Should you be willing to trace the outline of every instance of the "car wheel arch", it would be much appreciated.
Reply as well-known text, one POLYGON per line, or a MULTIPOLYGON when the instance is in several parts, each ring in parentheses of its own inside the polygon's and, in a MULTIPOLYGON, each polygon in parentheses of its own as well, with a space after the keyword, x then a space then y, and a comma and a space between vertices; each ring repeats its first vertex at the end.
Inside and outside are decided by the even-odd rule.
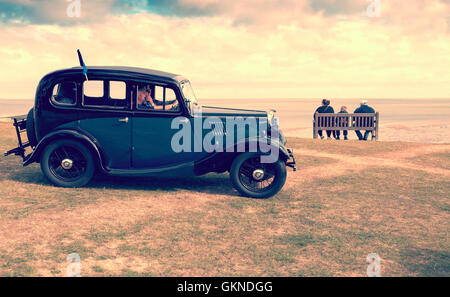
MULTIPOLYGON (((200 175, 205 174, 211 172, 220 172, 230 171, 232 164, 236 158, 242 154, 246 153, 249 151, 241 152, 238 151, 238 144, 233 145, 233 150, 229 149, 229 151, 219 152, 214 153, 206 158, 195 163, 195 174, 200 175)), ((280 146, 272 145, 272 149, 279 150, 279 159, 285 162, 289 159, 289 154, 287 150, 284 146, 280 146)), ((258 150, 254 153, 265 155, 269 154, 258 150)), ((248 144, 249 142, 245 143, 248 144)))
MULTIPOLYGON (((238 149, 240 145, 242 146, 243 142, 246 146, 250 147, 251 144, 255 145, 257 149, 255 152, 257 153, 264 154, 269 154, 266 152, 262 152, 259 148, 258 144, 260 140, 258 139, 251 138, 247 138, 247 139, 241 141, 226 149, 230 149, 230 152, 235 152, 237 153, 235 157, 236 157, 241 154, 250 151, 239 152, 238 149)), ((282 161, 287 161, 290 157, 289 153, 285 146, 277 140, 272 140, 272 143, 270 144, 271 150, 278 150, 279 152, 279 159, 284 160, 282 161)))
POLYGON ((100 169, 104 169, 101 151, 95 141, 85 134, 78 131, 72 130, 58 130, 60 131, 55 131, 47 135, 41 139, 33 152, 28 159, 24 163, 24 167, 34 162, 40 162, 41 157, 47 146, 56 141, 63 139, 70 139, 74 140, 79 141, 90 151, 94 159, 95 165, 100 169))

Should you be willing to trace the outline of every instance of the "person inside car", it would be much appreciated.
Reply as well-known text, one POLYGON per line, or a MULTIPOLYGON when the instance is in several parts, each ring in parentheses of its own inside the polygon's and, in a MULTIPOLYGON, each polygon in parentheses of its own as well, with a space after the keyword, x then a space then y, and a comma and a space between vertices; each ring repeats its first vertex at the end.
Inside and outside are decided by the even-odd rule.
POLYGON ((178 102, 176 99, 171 102, 173 103, 168 104, 166 101, 165 105, 165 110, 174 111, 178 111, 179 109, 178 102))
POLYGON ((155 109, 155 105, 153 99, 151 95, 151 86, 149 85, 145 85, 140 87, 139 87, 138 91, 137 104, 139 109, 155 109))
MULTIPOLYGON (((163 110, 163 103, 162 101, 154 100, 152 96, 152 89, 151 85, 145 85, 138 88, 138 100, 137 98, 138 105, 138 109, 140 109, 163 110)), ((166 101, 165 107, 164 105, 164 110, 168 111, 178 111, 179 109, 178 102, 175 98, 169 105, 166 101)))

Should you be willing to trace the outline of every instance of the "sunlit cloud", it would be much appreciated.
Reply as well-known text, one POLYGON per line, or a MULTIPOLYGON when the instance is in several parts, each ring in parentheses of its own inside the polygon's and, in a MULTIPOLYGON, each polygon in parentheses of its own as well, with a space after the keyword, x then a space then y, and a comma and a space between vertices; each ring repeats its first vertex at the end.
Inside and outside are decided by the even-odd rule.
POLYGON ((81 48, 88 65, 122 65, 152 68, 185 75, 192 80, 200 97, 214 98, 347 97, 448 97, 450 75, 447 70, 450 66, 450 40, 449 27, 450 3, 446 1, 397 1, 382 1, 381 18, 369 18, 366 14, 367 1, 350 0, 346 1, 273 0, 257 1, 180 0, 152 6, 149 1, 82 1, 82 21, 71 23, 66 14, 67 1, 39 1, 44 7, 34 7, 36 1, 0 1, 0 5, 15 3, 28 7, 28 17, 14 24, 11 17, 0 26, 0 40, 4 41, 0 47, 0 98, 32 98, 39 79, 48 72, 77 65, 76 49, 81 48), (52 6, 51 12, 41 8, 52 6))

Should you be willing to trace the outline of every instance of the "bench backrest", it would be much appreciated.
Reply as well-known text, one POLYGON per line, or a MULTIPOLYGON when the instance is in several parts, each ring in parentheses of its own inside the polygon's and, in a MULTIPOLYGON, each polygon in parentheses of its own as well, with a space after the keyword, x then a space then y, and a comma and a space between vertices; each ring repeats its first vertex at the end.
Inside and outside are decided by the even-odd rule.
POLYGON ((379 115, 378 111, 375 113, 354 113, 350 114, 340 113, 336 114, 318 113, 315 114, 314 119, 313 133, 314 138, 317 138, 317 130, 366 130, 374 132, 375 139, 378 139, 379 115))

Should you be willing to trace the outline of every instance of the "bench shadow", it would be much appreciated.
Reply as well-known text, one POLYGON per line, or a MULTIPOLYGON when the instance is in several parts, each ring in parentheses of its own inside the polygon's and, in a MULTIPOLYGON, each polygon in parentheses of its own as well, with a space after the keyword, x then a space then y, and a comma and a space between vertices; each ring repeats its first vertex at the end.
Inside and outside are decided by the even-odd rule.
MULTIPOLYGON (((238 192, 234 190, 227 174, 217 174, 213 173, 201 176, 177 177, 135 177, 109 176, 101 173, 97 173, 90 183, 81 189, 114 189, 152 191, 176 192, 180 190, 185 190, 207 194, 218 194, 234 196, 239 196, 238 192)), ((32 185, 38 185, 51 186, 51 184, 43 175, 38 166, 32 166, 25 168, 20 168, 20 170, 11 170, 2 180, 11 180, 32 185)))

